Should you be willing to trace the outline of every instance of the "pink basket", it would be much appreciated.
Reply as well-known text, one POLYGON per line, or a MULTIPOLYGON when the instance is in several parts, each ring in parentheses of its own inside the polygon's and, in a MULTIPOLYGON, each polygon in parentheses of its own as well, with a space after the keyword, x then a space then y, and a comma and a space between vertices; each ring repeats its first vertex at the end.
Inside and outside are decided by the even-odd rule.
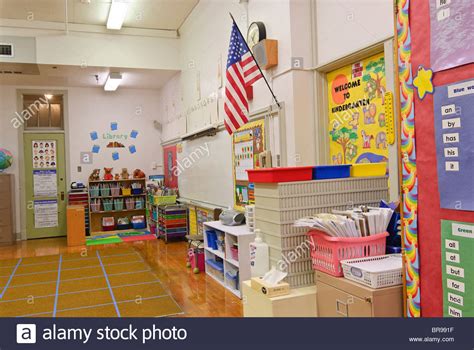
POLYGON ((230 247, 231 257, 232 259, 237 261, 239 260, 238 257, 238 249, 234 247, 230 247))
POLYGON ((311 249, 311 254, 313 269, 321 271, 337 277, 343 277, 343 271, 340 264, 341 260, 381 255, 385 255, 387 232, 382 233, 367 237, 345 238, 332 237, 323 232, 315 230, 312 230, 307 233, 312 242, 311 249))
POLYGON ((118 197, 116 196, 120 196, 120 187, 111 187, 111 196, 118 197))

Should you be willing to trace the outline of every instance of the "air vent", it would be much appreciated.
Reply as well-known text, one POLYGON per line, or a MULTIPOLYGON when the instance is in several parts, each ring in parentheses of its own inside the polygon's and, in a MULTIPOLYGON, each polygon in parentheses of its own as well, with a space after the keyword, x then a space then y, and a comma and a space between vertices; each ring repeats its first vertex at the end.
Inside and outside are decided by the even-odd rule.
POLYGON ((0 57, 14 57, 13 44, 4 43, 0 43, 0 57))

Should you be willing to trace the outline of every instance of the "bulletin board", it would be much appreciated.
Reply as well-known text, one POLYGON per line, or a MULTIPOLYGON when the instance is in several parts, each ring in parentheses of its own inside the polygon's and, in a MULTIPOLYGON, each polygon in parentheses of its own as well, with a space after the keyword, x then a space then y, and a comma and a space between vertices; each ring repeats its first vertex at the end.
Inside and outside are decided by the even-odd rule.
POLYGON ((388 162, 388 150, 385 113, 385 97, 386 85, 384 53, 383 52, 345 66, 330 72, 327 75, 328 100, 329 104, 329 143, 330 159, 332 164, 343 164, 388 162))
POLYGON ((177 157, 177 145, 171 145, 163 148, 164 160, 164 168, 165 180, 164 182, 166 187, 173 188, 178 188, 178 180, 177 157))
POLYGON ((246 170, 258 168, 260 166, 259 161, 259 154, 265 151, 265 137, 264 133, 265 123, 264 119, 260 119, 246 124, 236 131, 233 135, 232 141, 234 189, 234 205, 236 209, 244 209, 244 206, 255 203, 254 190, 254 185, 248 181, 248 175, 246 170))
POLYGON ((450 264, 458 271, 463 268, 463 277, 447 273, 447 253, 463 255, 463 250, 472 246, 472 238, 455 236, 453 222, 468 227, 474 223, 474 215, 469 200, 461 197, 463 190, 470 191, 470 182, 462 181, 461 177, 470 172, 473 153, 472 141, 464 135, 464 128, 470 128, 472 137, 472 120, 474 116, 470 101, 473 90, 467 88, 474 79, 474 51, 466 43, 474 41, 470 15, 474 10, 474 3, 469 0, 440 0, 418 1, 398 0, 398 23, 399 61, 411 62, 411 69, 401 69, 399 73, 402 117, 402 145, 404 200, 404 231, 408 238, 405 242, 407 253, 407 313, 412 316, 434 317, 449 316, 469 316, 470 311, 459 314, 456 310, 463 311, 461 306, 456 304, 461 299, 448 299, 449 293, 463 297, 465 302, 469 302, 467 291, 455 290, 451 287, 462 284, 467 288, 474 269, 472 261, 463 266, 455 261, 450 264), (419 83, 425 73, 431 70, 432 82, 419 83), (456 241, 461 250, 457 252, 449 248, 450 241, 456 241), (461 96, 455 96, 460 83, 465 89, 461 96), (438 45, 437 41, 441 42, 445 49, 438 45))

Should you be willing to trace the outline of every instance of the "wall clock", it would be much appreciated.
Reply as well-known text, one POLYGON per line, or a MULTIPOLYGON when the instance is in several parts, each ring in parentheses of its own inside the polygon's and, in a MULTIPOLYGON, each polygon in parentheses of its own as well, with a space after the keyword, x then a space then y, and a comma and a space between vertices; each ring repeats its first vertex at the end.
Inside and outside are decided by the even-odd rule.
POLYGON ((247 43, 250 49, 253 51, 253 47, 258 43, 263 40, 266 39, 266 30, 265 26, 263 22, 255 22, 251 23, 248 29, 247 36, 247 43))

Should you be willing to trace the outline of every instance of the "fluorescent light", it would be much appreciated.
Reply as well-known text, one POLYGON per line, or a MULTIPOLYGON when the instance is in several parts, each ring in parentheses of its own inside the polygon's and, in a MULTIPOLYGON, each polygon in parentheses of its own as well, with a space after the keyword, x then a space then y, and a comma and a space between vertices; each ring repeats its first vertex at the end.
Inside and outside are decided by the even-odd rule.
POLYGON ((107 25, 107 29, 120 30, 123 24, 128 8, 129 2, 132 0, 112 0, 112 1, 108 17, 107 25))
POLYGON ((117 73, 110 73, 104 86, 104 90, 107 91, 116 91, 121 82, 122 78, 121 74, 117 73))

